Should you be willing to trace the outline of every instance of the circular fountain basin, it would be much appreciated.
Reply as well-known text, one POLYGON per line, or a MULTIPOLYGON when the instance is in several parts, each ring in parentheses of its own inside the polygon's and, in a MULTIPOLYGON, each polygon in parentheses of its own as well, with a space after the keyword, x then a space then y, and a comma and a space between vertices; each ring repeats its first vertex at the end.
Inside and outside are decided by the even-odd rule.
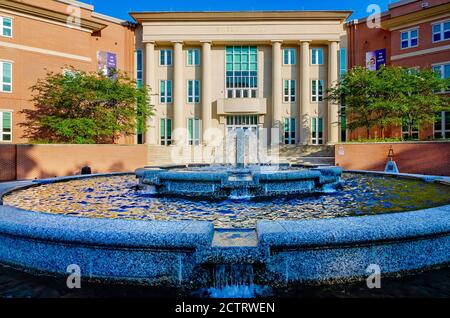
POLYGON ((136 189, 138 182, 133 175, 60 178, 32 182, 3 196, 0 208, 0 262, 34 271, 65 275, 68 265, 79 264, 83 276, 92 279, 108 279, 157 285, 185 286, 204 283, 208 278, 204 268, 216 264, 249 264, 257 269, 254 279, 262 284, 283 285, 307 281, 322 281, 338 279, 351 279, 368 275, 366 270, 371 263, 380 266, 382 273, 387 274, 424 268, 450 262, 450 191, 448 186, 434 182, 424 182, 421 178, 409 179, 349 174, 343 174, 342 187, 335 192, 307 197, 264 200, 195 201, 189 198, 159 198, 136 189), (243 223, 245 228, 253 228, 254 240, 236 245, 223 243, 216 239, 218 228, 234 228, 238 236, 243 223), (173 204, 181 204, 185 210, 170 209, 173 204), (207 207, 212 208, 209 214, 204 212, 207 207), (347 206, 355 209, 340 210, 347 206))

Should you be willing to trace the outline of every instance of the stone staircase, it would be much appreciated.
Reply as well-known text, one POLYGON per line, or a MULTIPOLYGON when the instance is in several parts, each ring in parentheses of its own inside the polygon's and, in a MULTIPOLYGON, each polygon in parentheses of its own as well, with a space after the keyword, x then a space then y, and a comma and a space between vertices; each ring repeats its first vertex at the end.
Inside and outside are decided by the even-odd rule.
MULTIPOLYGON (((284 162, 288 162, 292 164, 311 165, 335 165, 334 150, 334 146, 330 145, 320 145, 316 146, 310 145, 281 145, 279 151, 280 161, 284 162)), ((148 145, 148 166, 157 166, 173 164, 180 164, 173 159, 173 155, 174 147, 170 147, 157 145, 148 145)), ((194 158, 201 154, 203 148, 199 147, 188 147, 185 149, 192 149, 191 157, 194 158)), ((199 163, 203 160, 192 160, 191 162, 199 163)))
POLYGON ((146 163, 150 166, 160 166, 165 165, 172 164, 171 155, 172 151, 172 147, 163 146, 157 145, 148 145, 148 163, 146 163))
POLYGON ((281 145, 279 152, 280 158, 282 161, 286 161, 292 164, 311 165, 335 165, 335 151, 333 145, 281 145))

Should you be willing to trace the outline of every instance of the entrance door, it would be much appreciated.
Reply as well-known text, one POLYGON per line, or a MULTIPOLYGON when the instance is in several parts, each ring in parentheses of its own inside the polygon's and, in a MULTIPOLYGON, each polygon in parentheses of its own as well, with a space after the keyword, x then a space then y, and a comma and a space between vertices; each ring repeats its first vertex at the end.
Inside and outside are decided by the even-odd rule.
POLYGON ((245 163, 254 163, 258 162, 258 124, 256 115, 237 115, 235 116, 227 116, 226 135, 227 140, 227 144, 232 148, 227 150, 228 154, 234 157, 236 146, 236 133, 235 135, 236 129, 240 128, 244 130, 246 139, 245 146, 245 163))

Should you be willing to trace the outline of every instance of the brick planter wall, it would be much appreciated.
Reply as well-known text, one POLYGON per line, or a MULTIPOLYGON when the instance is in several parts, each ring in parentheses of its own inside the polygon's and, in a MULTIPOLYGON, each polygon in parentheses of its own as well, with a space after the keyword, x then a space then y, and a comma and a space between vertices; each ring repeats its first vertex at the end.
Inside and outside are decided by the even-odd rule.
POLYGON ((7 144, 0 144, 0 181, 4 181, 13 180, 16 178, 16 146, 7 144))
POLYGON ((80 174, 81 167, 86 166, 90 166, 93 173, 122 172, 130 172, 137 168, 147 165, 147 147, 144 145, 67 145, 63 144, 51 145, 0 145, 0 181, 30 179, 73 175, 80 174))
POLYGON ((368 170, 383 171, 385 167, 391 145, 394 152, 394 161, 396 162, 400 172, 405 173, 412 173, 434 175, 450 176, 450 141, 437 142, 410 142, 378 143, 351 143, 337 144, 335 148, 335 161, 337 165, 349 170, 368 170))

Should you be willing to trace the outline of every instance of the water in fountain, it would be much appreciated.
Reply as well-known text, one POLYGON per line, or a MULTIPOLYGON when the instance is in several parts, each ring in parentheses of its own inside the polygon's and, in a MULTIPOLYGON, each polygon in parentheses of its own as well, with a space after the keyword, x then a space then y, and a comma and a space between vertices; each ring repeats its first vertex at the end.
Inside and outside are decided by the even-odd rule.
POLYGON ((254 284, 254 275, 253 266, 249 264, 236 264, 228 265, 218 264, 213 269, 213 286, 207 289, 208 297, 217 298, 253 298, 257 296, 262 296, 269 293, 270 291, 268 287, 264 287, 254 284))

